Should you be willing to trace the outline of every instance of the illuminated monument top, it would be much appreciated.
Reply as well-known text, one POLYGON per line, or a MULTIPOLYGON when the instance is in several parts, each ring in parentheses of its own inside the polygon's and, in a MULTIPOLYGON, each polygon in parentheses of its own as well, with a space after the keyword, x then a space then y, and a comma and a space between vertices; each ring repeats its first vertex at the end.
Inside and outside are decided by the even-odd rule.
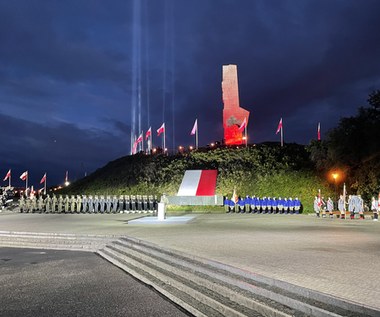
POLYGON ((223 101, 224 106, 223 113, 224 143, 228 145, 239 145, 245 143, 243 139, 243 132, 238 130, 245 118, 248 126, 249 115, 249 111, 246 110, 240 107, 239 102, 238 82, 237 73, 237 65, 223 65, 223 79, 222 83, 223 101))

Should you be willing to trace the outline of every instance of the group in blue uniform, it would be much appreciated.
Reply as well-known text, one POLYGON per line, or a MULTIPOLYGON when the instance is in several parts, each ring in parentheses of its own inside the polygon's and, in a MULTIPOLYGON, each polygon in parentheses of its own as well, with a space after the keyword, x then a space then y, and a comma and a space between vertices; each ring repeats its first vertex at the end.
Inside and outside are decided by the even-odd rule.
POLYGON ((271 213, 294 214, 292 213, 299 214, 301 209, 301 201, 297 198, 266 197, 246 196, 245 198, 239 197, 236 203, 232 199, 225 198, 224 203, 227 212, 238 212, 245 213, 243 212, 260 213, 271 213))

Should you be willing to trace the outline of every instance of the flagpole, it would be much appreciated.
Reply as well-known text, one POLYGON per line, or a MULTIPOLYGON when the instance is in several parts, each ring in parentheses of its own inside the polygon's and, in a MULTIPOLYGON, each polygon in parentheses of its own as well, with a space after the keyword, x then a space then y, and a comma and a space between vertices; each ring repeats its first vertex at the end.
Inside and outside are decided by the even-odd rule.
POLYGON ((28 185, 28 172, 27 170, 26 181, 26 186, 25 191, 27 191, 28 185))
POLYGON ((47 184, 46 186, 47 180, 47 175, 45 174, 46 175, 44 185, 44 195, 46 195, 46 190, 47 184))
POLYGON ((196 136, 195 134, 196 138, 196 149, 198 149, 198 125, 197 123, 196 132, 196 136))
POLYGON ((9 180, 9 190, 11 187, 11 175, 10 173, 9 180))
POLYGON ((283 147, 283 127, 281 124, 281 147, 283 147))
POLYGON ((166 144, 166 140, 165 142, 166 136, 166 128, 164 124, 163 139, 164 148, 163 151, 164 149, 164 153, 165 155, 166 144))
POLYGON ((141 132, 142 139, 142 143, 141 148, 142 146, 142 150, 144 153, 144 138, 143 129, 141 132))

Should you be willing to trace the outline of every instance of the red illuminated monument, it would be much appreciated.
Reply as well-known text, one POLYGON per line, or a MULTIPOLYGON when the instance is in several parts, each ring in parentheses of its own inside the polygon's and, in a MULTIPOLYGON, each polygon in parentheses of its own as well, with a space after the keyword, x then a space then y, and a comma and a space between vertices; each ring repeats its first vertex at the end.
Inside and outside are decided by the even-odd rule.
POLYGON ((223 101, 224 105, 223 114, 224 142, 228 145, 239 145, 245 143, 245 140, 243 140, 243 136, 244 130, 239 129, 245 118, 248 126, 249 113, 250 112, 240 107, 239 102, 238 82, 237 73, 237 65, 223 65, 223 79, 222 83, 223 101))

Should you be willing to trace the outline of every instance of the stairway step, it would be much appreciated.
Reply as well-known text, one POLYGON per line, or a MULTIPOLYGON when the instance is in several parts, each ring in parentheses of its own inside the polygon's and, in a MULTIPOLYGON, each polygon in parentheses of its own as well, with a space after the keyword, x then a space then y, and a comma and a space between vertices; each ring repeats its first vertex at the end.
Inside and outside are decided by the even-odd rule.
POLYGON ((169 275, 185 284, 193 284, 200 285, 205 289, 202 293, 207 293, 209 297, 214 297, 246 313, 250 310, 266 316, 274 316, 279 317, 292 316, 298 312, 260 296, 246 292, 245 293, 240 289, 236 288, 232 289, 229 285, 223 284, 207 275, 198 272, 196 268, 190 269, 179 264, 174 264, 171 262, 165 262, 159 259, 126 247, 126 246, 115 243, 114 244, 106 246, 117 252, 119 257, 132 257, 137 261, 141 261, 146 265, 155 268, 165 274, 169 275), (219 294, 219 296, 214 296, 214 294, 219 294))
POLYGON ((303 312, 309 315, 328 316, 337 315, 354 317, 359 315, 364 316, 378 316, 379 312, 368 307, 358 304, 349 302, 321 293, 291 284, 248 272, 220 263, 200 258, 177 251, 166 249, 148 242, 129 237, 125 237, 113 243, 119 245, 123 245, 147 254, 169 264, 180 265, 187 266, 189 270, 196 270, 213 278, 222 282, 231 285, 229 287, 236 287, 251 293, 253 292, 281 304, 303 312))

